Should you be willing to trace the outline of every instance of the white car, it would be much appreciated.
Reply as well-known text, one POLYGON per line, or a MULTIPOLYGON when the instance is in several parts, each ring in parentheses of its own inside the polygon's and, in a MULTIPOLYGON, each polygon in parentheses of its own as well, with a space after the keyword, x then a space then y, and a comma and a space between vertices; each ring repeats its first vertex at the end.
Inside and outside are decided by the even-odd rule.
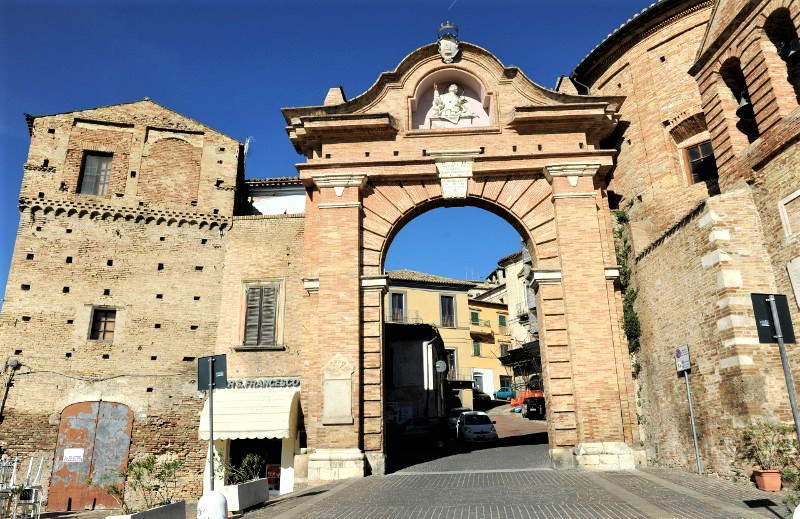
POLYGON ((493 442, 497 440, 498 436, 492 420, 486 413, 478 411, 465 412, 460 414, 457 424, 457 437, 462 440, 468 442, 493 442))

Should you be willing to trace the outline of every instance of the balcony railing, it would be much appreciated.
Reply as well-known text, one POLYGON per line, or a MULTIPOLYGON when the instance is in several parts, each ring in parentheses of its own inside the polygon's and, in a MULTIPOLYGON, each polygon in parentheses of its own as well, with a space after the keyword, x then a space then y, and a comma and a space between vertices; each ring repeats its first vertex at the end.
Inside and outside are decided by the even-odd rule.
POLYGON ((476 319, 472 319, 470 322, 471 326, 486 327, 490 327, 491 325, 489 321, 487 320, 476 319))
POLYGON ((469 369, 451 369, 447 372, 447 380, 452 381, 472 381, 473 379, 472 374, 469 369))
POLYGON ((504 326, 500 325, 498 329, 498 334, 501 335, 508 335, 508 326, 504 326))
POLYGON ((521 303, 516 305, 516 310, 515 312, 517 317, 523 317, 527 318, 528 316, 528 306, 525 304, 521 303))
POLYGON ((422 324, 423 320, 418 317, 412 317, 396 315, 390 315, 386 318, 385 322, 389 323, 410 324, 422 324))

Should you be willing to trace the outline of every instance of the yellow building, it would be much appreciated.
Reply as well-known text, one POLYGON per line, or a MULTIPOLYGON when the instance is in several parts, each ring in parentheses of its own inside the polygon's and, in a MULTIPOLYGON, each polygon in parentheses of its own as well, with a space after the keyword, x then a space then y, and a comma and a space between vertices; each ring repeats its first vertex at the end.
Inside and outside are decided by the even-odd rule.
POLYGON ((510 368, 502 365, 499 358, 507 354, 511 344, 508 321, 508 308, 505 303, 482 301, 474 299, 468 299, 470 318, 470 335, 472 350, 468 364, 472 372, 472 378, 478 388, 485 393, 491 396, 502 387, 511 385, 513 375, 510 368))
MULTIPOLYGON (((509 344, 507 325, 508 313, 505 305, 490 302, 469 300, 469 291, 475 288, 479 282, 447 278, 409 270, 388 271, 389 287, 385 302, 385 322, 422 323, 436 326, 443 340, 447 351, 449 368, 448 379, 463 387, 474 384, 485 393, 491 396, 498 390, 508 374, 498 359, 509 344)), ((473 408, 473 394, 469 389, 461 389, 459 396, 464 406, 473 408)))

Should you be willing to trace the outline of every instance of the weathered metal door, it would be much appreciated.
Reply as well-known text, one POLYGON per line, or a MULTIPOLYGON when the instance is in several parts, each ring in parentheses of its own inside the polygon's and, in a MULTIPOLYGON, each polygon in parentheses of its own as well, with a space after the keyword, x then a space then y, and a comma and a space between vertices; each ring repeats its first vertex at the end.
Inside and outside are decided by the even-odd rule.
POLYGON ((133 416, 132 411, 123 404, 108 402, 80 402, 67 407, 62 411, 49 491, 47 510, 54 511, 117 508, 118 502, 106 492, 109 485, 124 485, 124 478, 120 475, 127 467, 133 416))

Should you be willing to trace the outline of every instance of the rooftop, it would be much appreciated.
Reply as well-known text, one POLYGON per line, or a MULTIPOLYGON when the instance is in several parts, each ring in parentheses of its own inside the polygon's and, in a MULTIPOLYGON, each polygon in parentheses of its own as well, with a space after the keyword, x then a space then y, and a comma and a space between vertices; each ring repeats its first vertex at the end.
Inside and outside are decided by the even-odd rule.
POLYGON ((387 271, 387 275, 390 280, 406 281, 437 284, 454 285, 468 287, 472 287, 478 285, 480 281, 463 280, 439 276, 427 273, 420 272, 407 269, 387 271))

